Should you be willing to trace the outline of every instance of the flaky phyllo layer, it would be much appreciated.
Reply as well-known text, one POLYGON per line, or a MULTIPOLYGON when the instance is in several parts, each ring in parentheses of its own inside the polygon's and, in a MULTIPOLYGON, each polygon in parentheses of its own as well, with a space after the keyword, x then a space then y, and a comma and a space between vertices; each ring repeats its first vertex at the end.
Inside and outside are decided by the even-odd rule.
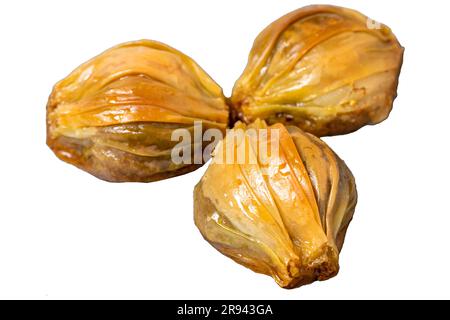
POLYGON ((213 128, 224 130, 228 123, 228 109, 221 89, 192 59, 180 52, 164 44, 149 39, 122 44, 112 48, 80 66, 66 78, 55 85, 47 106, 47 123, 48 137, 47 142, 59 158, 75 165, 103 179, 113 181, 151 181, 169 177, 191 171, 200 165, 176 164, 171 161, 171 151, 178 141, 171 141, 172 131, 178 129, 186 129, 192 132, 195 121, 202 121, 203 129, 213 128))
POLYGON ((318 136, 342 134, 354 131, 365 125, 379 123, 388 117, 395 98, 403 54, 403 49, 389 28, 353 10, 331 6, 309 6, 287 14, 271 24, 258 35, 249 56, 248 63, 243 73, 234 86, 232 98, 234 116, 248 123, 258 118, 264 119, 270 124, 281 122, 285 124, 297 125, 304 130, 318 136))
POLYGON ((241 264, 257 272, 272 276, 281 287, 290 288, 297 287, 318 280, 325 280, 337 274, 339 268, 338 259, 347 227, 353 215, 357 198, 356 188, 353 176, 343 161, 321 140, 294 127, 284 127, 281 123, 268 127, 262 120, 248 126, 238 123, 233 130, 244 130, 245 134, 238 137, 229 133, 217 147, 212 162, 195 190, 195 222, 205 239, 221 252, 241 264), (226 161, 226 153, 230 153, 230 138, 236 141, 233 148, 235 155, 245 149, 247 154, 239 160, 237 155, 234 162, 226 161), (266 130, 266 135, 253 134, 266 130), (266 147, 262 147, 261 140, 265 141, 266 147), (279 148, 271 148, 276 143, 279 148))

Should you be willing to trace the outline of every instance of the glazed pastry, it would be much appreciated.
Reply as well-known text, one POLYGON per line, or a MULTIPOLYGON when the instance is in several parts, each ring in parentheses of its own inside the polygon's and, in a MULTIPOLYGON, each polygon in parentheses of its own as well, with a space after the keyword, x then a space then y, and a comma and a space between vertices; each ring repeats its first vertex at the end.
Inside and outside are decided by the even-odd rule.
MULTIPOLYGON (((104 180, 117 182, 130 181, 148 182, 176 176, 197 169, 205 162, 174 163, 170 156, 179 142, 172 139, 173 130, 184 129, 193 134, 195 121, 202 123, 202 131, 213 128, 224 131, 228 124, 228 109, 221 88, 190 58, 178 51, 162 43, 146 40, 119 44, 80 66, 66 78, 56 84, 49 99, 47 109, 47 144, 61 160, 68 162, 104 180)), ((195 141, 191 141, 191 148, 195 148, 195 141)))
POLYGON ((349 133, 369 124, 377 124, 388 117, 395 99, 404 50, 390 29, 353 10, 332 6, 319 5, 302 8, 288 14, 268 26, 256 39, 250 53, 247 66, 235 85, 232 96, 233 118, 249 123, 258 118, 264 119, 268 124, 281 123, 297 126, 304 130, 317 136, 339 135, 349 133))
POLYGON ((319 280, 326 280, 336 275, 339 268, 338 260, 347 228, 352 218, 357 200, 356 186, 352 174, 343 161, 320 139, 295 127, 288 127, 278 124, 268 127, 262 120, 248 126, 240 122, 216 148, 212 162, 194 192, 195 223, 206 240, 219 251, 237 262, 257 272, 272 276, 281 287, 294 288, 319 280), (235 161, 224 161, 231 150, 234 156, 227 158, 235 161), (239 157, 246 151, 245 157, 239 157))

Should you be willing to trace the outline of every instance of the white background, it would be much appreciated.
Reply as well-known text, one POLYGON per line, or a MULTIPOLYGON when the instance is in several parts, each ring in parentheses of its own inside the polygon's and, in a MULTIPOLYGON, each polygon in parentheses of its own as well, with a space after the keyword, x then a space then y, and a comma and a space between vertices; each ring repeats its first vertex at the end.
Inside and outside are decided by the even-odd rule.
POLYGON ((330 1, 359 11, 390 26, 406 49, 398 96, 391 117, 380 125, 364 128, 353 134, 325 139, 346 162, 357 179, 359 202, 341 256, 341 272, 334 279, 289 291, 280 289, 270 277, 256 274, 225 258, 204 241, 193 223, 192 191, 206 167, 188 175, 151 184, 114 184, 103 182, 57 159, 45 144, 45 105, 53 84, 86 60, 118 43, 145 38, 163 41, 191 56, 222 86, 227 95, 243 69, 254 38, 268 23, 293 10, 312 3, 307 1, 130 1, 2 1, 0 5, 0 132, 1 142, 0 169, 0 298, 116 298, 159 299, 170 298, 193 299, 202 298, 267 299, 356 298, 450 298, 449 209, 450 158, 448 148, 450 72, 448 1, 330 1))

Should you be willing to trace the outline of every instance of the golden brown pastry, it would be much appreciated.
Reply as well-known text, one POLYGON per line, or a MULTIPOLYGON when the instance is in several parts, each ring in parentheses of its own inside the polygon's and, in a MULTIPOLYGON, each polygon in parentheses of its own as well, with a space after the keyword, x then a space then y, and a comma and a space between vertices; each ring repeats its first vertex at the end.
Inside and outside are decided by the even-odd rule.
POLYGON ((194 197, 195 222, 204 238, 223 254, 254 271, 272 276, 281 287, 292 288, 307 284, 317 280, 325 280, 336 275, 339 268, 338 259, 347 228, 352 218, 357 200, 357 194, 354 178, 344 162, 320 139, 295 127, 286 127, 279 123, 268 127, 262 120, 248 126, 238 122, 232 132, 241 132, 240 136, 229 132, 224 140, 218 144, 211 163, 202 179, 195 188, 194 197), (231 150, 235 162, 224 161, 231 150), (239 158, 243 150, 247 150, 246 156, 239 158))
POLYGON ((234 117, 249 123, 258 118, 264 119, 270 124, 279 122, 298 126, 304 130, 319 136, 345 134, 356 130, 365 125, 378 123, 386 119, 391 111, 397 88, 404 50, 388 27, 378 23, 353 10, 332 6, 319 5, 302 8, 288 14, 269 25, 256 39, 250 53, 247 66, 235 85, 231 99, 233 106, 234 117))
POLYGON ((77 68, 66 78, 55 85, 47 106, 47 143, 59 158, 80 168, 102 179, 110 181, 153 181, 179 175, 196 169, 203 164, 187 163, 176 164, 171 159, 171 151, 180 141, 171 141, 172 133, 175 129, 185 128, 192 133, 194 121, 202 121, 203 129, 215 128, 224 131, 228 123, 228 109, 221 89, 191 58, 164 44, 148 40, 143 40, 119 45, 108 50, 77 68))

